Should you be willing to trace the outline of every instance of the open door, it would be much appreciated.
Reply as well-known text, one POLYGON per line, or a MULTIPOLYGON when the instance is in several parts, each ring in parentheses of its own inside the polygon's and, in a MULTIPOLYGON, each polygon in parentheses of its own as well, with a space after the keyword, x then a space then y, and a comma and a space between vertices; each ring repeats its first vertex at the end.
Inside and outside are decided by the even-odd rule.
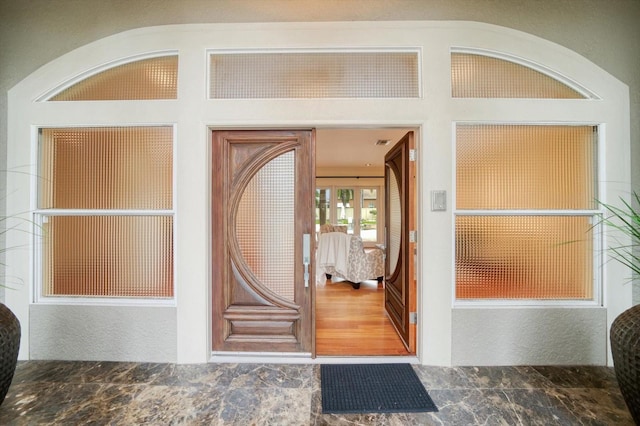
POLYGON ((416 250, 415 235, 415 151, 414 132, 409 132, 385 155, 385 244, 386 248, 385 271, 385 310, 409 352, 416 353, 416 290, 415 257, 416 250))
POLYGON ((314 355, 313 300, 315 290, 312 267, 314 219, 313 214, 315 163, 314 130, 297 131, 213 131, 212 139, 212 350, 217 351, 275 352, 300 352, 314 355))

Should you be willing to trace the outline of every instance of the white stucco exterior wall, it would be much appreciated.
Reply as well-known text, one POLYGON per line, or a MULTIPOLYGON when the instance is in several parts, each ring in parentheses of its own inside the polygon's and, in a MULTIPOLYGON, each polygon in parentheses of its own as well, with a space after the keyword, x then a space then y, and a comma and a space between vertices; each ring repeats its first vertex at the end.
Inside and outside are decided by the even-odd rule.
POLYGON ((606 325, 606 308, 533 308, 471 309, 454 309, 453 314, 454 325, 452 345, 455 349, 452 360, 452 365, 460 366, 481 365, 607 365, 607 355, 605 343, 607 338, 606 325), (487 324, 492 324, 489 331, 487 324))
POLYGON ((174 307, 151 307, 147 308, 120 306, 39 305, 30 305, 30 359, 77 360, 89 361, 160 362, 177 360, 176 331, 176 312, 174 307))

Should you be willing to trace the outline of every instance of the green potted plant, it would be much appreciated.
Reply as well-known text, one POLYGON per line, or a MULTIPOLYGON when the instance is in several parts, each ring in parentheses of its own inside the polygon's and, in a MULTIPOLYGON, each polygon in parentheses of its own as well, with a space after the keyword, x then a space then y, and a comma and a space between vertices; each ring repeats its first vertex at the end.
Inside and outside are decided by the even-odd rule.
MULTIPOLYGON (((635 305, 618 316, 611 325, 610 338, 615 372, 622 394, 636 424, 640 425, 640 305, 635 305)), ((634 192, 631 204, 622 198, 622 206, 600 203, 608 215, 602 219, 603 224, 630 238, 630 243, 620 244, 608 247, 610 257, 626 266, 632 273, 636 277, 640 276, 640 209, 633 206, 640 206, 640 195, 634 192)))

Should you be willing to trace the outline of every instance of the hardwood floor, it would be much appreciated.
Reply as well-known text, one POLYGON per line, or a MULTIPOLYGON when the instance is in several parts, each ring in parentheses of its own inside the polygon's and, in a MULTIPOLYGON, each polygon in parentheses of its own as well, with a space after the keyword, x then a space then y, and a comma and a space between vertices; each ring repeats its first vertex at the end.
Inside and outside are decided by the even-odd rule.
POLYGON ((324 284, 316 286, 316 351, 318 356, 388 356, 409 355, 384 311, 384 288, 378 288, 377 281, 363 282, 358 290, 353 289, 350 283, 345 281, 333 283, 329 280, 324 284))

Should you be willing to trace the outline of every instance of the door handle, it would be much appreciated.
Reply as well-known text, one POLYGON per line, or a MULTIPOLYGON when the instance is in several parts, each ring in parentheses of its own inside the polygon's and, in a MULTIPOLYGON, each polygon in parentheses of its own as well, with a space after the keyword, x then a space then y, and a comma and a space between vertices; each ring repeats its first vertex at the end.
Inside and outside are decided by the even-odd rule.
POLYGON ((302 252, 303 258, 304 272, 305 288, 309 288, 309 276, 310 254, 310 234, 303 234, 303 248, 302 252))

